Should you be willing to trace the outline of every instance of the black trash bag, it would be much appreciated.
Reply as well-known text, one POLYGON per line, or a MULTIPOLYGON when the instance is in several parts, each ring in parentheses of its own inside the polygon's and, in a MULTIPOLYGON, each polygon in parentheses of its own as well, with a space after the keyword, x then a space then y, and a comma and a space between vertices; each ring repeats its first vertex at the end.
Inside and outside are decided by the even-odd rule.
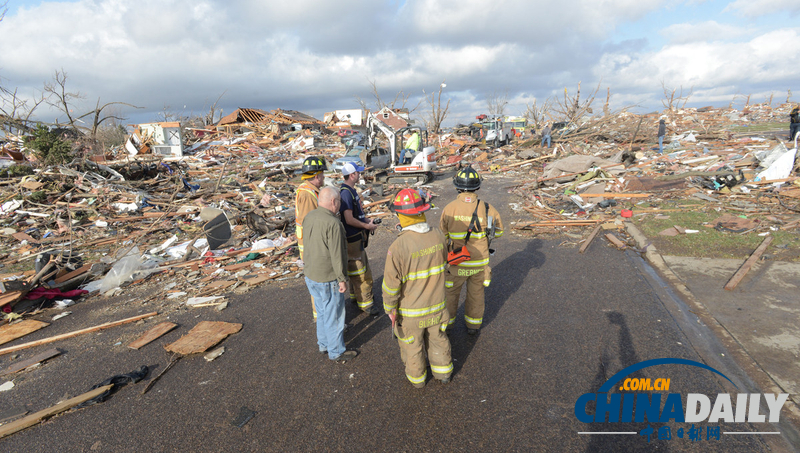
POLYGON ((112 388, 92 399, 81 404, 76 408, 81 408, 85 407, 106 401, 119 388, 129 383, 136 383, 146 377, 149 371, 148 366, 144 365, 137 371, 135 371, 125 374, 116 375, 107 379, 100 383, 91 387, 90 391, 106 385, 113 384, 112 388))

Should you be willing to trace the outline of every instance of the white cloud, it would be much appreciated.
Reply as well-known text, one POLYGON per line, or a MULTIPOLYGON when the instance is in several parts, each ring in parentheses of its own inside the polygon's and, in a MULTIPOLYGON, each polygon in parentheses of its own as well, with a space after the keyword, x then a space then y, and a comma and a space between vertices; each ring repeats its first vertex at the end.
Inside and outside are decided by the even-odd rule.
POLYGON ((659 93, 662 79, 674 84, 714 86, 718 78, 728 85, 789 84, 784 74, 798 66, 797 40, 797 28, 753 38, 754 30, 713 21, 668 26, 663 32, 671 42, 664 48, 646 53, 647 37, 614 43, 614 29, 667 7, 676 8, 685 3, 669 4, 664 0, 571 0, 558 3, 541 1, 411 0, 405 2, 296 0, 291 2, 252 0, 211 1, 147 0, 79 0, 71 2, 47 2, 6 17, 0 25, 0 76, 4 87, 20 87, 20 92, 33 93, 61 67, 69 74, 68 89, 86 94, 84 111, 91 109, 99 96, 103 102, 121 101, 146 107, 153 115, 165 106, 187 106, 187 113, 203 111, 225 91, 220 105, 228 111, 236 107, 299 109, 318 116, 325 111, 356 106, 353 95, 371 99, 369 79, 377 83, 383 97, 392 97, 401 89, 412 95, 411 103, 446 79, 445 97, 452 96, 452 117, 469 119, 484 110, 486 93, 509 91, 510 109, 524 110, 524 99, 544 98, 582 81, 585 89, 602 79, 616 97, 647 98, 659 93), (745 44, 730 44, 727 40, 738 37, 745 44))
POLYGON ((789 13, 796 16, 800 9, 800 3, 796 0, 735 0, 726 6, 723 12, 731 11, 735 11, 740 13, 745 16, 752 17, 756 17, 778 13, 789 13))
POLYGON ((660 34, 669 40, 672 44, 683 44, 701 41, 725 41, 742 36, 748 33, 748 30, 742 27, 726 24, 721 24, 713 20, 699 23, 683 23, 670 25, 660 31, 660 34))
POLYGON ((724 96, 729 98, 736 93, 762 93, 790 89, 796 82, 796 68, 800 61, 800 29, 781 29, 754 37, 749 41, 741 43, 727 42, 700 42, 688 44, 667 45, 658 51, 634 55, 620 54, 605 54, 594 68, 594 73, 610 85, 613 91, 623 87, 630 93, 638 93, 651 104, 661 97, 661 82, 671 88, 694 88, 693 101, 702 102, 713 102, 724 96))

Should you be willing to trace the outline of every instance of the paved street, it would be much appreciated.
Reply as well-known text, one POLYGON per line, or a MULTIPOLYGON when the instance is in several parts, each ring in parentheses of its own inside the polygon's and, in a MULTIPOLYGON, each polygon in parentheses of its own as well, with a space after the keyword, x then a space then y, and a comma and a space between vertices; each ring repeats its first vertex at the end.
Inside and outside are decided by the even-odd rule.
MULTIPOLYGON (((137 352, 124 346, 165 316, 140 325, 133 324, 54 344, 66 354, 15 379, 16 388, 2 395, 3 408, 26 406, 33 412, 85 391, 105 378, 149 365, 158 373, 170 359, 162 345, 176 340, 200 320, 239 322, 244 329, 223 342, 227 352, 211 363, 199 356, 182 359, 157 382, 149 393, 140 395, 144 382, 123 387, 105 403, 74 411, 0 440, 0 451, 473 451, 679 451, 751 452, 790 449, 780 436, 729 435, 697 441, 676 438, 678 428, 690 429, 689 423, 651 423, 651 427, 671 426, 672 440, 647 439, 639 435, 585 435, 578 432, 598 431, 639 432, 649 423, 579 423, 573 412, 578 396, 595 391, 618 370, 645 360, 669 357, 704 362, 726 374, 740 389, 713 373, 689 366, 665 365, 641 370, 634 377, 671 378, 670 392, 707 394, 751 392, 749 381, 699 325, 687 326, 690 314, 663 289, 636 253, 618 251, 597 239, 582 256, 573 245, 511 234, 510 196, 502 189, 512 181, 490 178, 479 193, 499 208, 506 224, 506 235, 492 245, 498 251, 492 259, 493 281, 486 294, 487 308, 483 329, 478 337, 467 336, 461 318, 451 336, 456 369, 451 384, 429 381, 426 389, 415 390, 405 378, 396 342, 390 339, 389 318, 358 315, 353 305, 347 307, 351 327, 344 339, 361 354, 346 364, 333 363, 317 352, 308 294, 301 278, 270 284, 242 296, 230 296, 230 306, 220 313, 210 308, 174 311, 168 319, 182 326, 137 352), (230 424, 244 407, 256 415, 241 428, 230 424)), ((94 299, 74 306, 73 315, 23 339, 30 341, 110 320, 105 310, 108 302, 94 299)), ((378 292, 386 250, 395 235, 383 226, 368 249, 378 292)), ((428 218, 436 224, 442 207, 456 195, 448 179, 435 181, 437 207, 428 218)), ((142 306, 134 301, 117 305, 113 320, 159 309, 165 302, 159 301, 142 306)), ((770 424, 721 423, 721 432, 776 431, 770 424)), ((42 347, 20 352, 21 360, 42 351, 42 347)), ((0 368, 10 364, 8 356, 2 356, 0 368)))

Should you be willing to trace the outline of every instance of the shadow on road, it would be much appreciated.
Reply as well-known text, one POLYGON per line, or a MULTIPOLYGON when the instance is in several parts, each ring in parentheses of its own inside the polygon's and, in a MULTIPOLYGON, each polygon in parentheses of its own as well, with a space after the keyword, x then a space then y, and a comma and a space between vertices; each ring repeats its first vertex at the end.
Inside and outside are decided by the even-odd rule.
POLYGON ((345 340, 346 346, 350 349, 357 349, 366 344, 380 332, 391 328, 391 324, 388 316, 384 316, 382 296, 382 288, 383 278, 382 275, 380 277, 374 276, 373 287, 373 304, 379 308, 380 314, 376 316, 368 315, 364 313, 353 303, 347 303, 346 310, 346 320, 351 326, 345 334, 345 340))
MULTIPOLYGON (((633 346, 633 339, 624 314, 615 311, 606 313, 606 317, 610 324, 608 332, 613 333, 616 329, 616 335, 600 340, 599 362, 597 372, 587 393, 595 393, 611 377, 619 371, 641 361, 633 346)), ((658 429, 665 424, 658 423, 647 423, 653 430, 650 436, 651 443, 638 434, 643 427, 643 423, 611 423, 595 422, 587 425, 582 431, 592 432, 596 431, 637 432, 637 435, 591 435, 591 440, 585 451, 590 452, 648 451, 652 451, 652 442, 658 439, 659 435, 658 429)), ((596 414, 596 404, 591 402, 587 405, 586 412, 590 414, 596 414)), ((636 371, 629 376, 633 378, 642 378, 646 376, 640 371, 636 371)), ((610 399, 611 395, 619 392, 613 392, 608 394, 599 394, 599 397, 606 397, 610 399)), ((609 412, 603 420, 609 420, 611 416, 609 412)), ((665 446, 660 444, 660 449, 665 446)))
MULTIPOLYGON (((541 268, 545 262, 545 255, 540 250, 543 243, 539 238, 527 242, 525 248, 514 253, 492 268, 492 282, 489 287, 485 289, 485 298, 486 304, 483 321, 482 329, 489 325, 498 315, 508 299, 520 289, 531 270, 541 268)), ((449 335, 452 348, 452 355, 454 359, 454 372, 457 373, 467 360, 480 335, 472 336, 466 334, 466 330, 463 320, 463 306, 457 311, 455 327, 449 335)), ((467 292, 464 288, 462 295, 467 292)))

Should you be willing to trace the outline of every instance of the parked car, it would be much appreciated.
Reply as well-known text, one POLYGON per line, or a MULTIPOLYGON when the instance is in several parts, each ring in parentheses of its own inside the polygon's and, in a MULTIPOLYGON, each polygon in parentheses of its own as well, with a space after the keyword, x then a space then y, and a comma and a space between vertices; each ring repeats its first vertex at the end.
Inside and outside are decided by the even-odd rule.
POLYGON ((345 150, 348 151, 356 146, 366 146, 366 136, 360 133, 356 133, 356 134, 345 136, 340 139, 341 143, 345 145, 345 150))
POLYGON ((339 172, 346 163, 351 162, 356 165, 378 169, 388 168, 390 165, 390 155, 388 150, 384 148, 376 148, 370 151, 363 146, 357 145, 345 153, 343 157, 336 159, 333 164, 334 171, 339 172))

